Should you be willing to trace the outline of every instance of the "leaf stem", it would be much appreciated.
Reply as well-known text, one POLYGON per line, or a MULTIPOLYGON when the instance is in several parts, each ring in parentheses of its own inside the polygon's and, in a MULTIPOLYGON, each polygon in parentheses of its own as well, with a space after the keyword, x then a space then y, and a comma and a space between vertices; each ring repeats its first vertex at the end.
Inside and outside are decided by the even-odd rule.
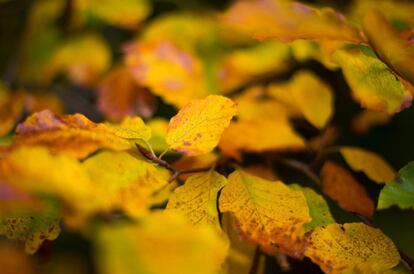
POLYGON ((279 161, 285 165, 301 171, 309 178, 318 185, 322 185, 321 184, 320 180, 317 174, 306 164, 302 162, 298 161, 294 159, 283 159, 279 161))
POLYGON ((152 150, 148 150, 144 148, 140 145, 136 143, 136 146, 139 152, 147 159, 167 169, 173 173, 171 177, 169 178, 168 182, 170 183, 177 179, 177 177, 183 174, 194 173, 202 172, 210 170, 213 167, 206 167, 190 169, 185 169, 181 170, 177 169, 170 164, 166 161, 161 159, 161 158, 156 156, 152 150))

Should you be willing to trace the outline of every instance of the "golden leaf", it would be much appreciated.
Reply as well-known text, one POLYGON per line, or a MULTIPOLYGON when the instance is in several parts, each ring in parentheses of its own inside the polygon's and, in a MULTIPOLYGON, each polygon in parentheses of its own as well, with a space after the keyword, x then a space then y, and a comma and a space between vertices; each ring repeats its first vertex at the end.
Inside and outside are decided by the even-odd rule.
POLYGON ((230 175, 228 179, 228 184, 223 188, 219 202, 220 212, 230 212, 235 218, 238 227, 247 240, 253 243, 260 245, 265 251, 270 252, 276 250, 287 253, 293 256, 301 256, 304 247, 302 243, 304 232, 303 225, 311 220, 306 200, 304 194, 300 191, 293 190, 279 181, 272 182, 249 174, 241 170, 237 170, 230 175))
POLYGON ((321 175, 323 186, 323 192, 331 198, 339 203, 342 208, 348 211, 368 217, 372 217, 375 209, 374 203, 363 186, 345 169, 329 161, 326 161, 321 171, 321 175))
POLYGON ((166 140, 169 148, 192 156, 208 153, 218 144, 220 137, 224 130, 229 124, 231 119, 236 113, 236 104, 226 97, 214 95, 210 95, 204 99, 191 102, 179 111, 177 115, 170 119, 166 140))
POLYGON ((200 225, 196 227, 188 223, 184 217, 170 212, 158 212, 141 219, 138 224, 129 225, 107 226, 102 228, 98 235, 97 249, 98 253, 97 262, 100 273, 107 274, 113 273, 122 274, 139 274, 143 273, 162 274, 171 274, 175 273, 184 274, 214 274, 218 273, 227 254, 228 244, 216 231, 208 225, 200 225))
POLYGON ((153 93, 162 97, 165 102, 181 107, 193 100, 202 98, 209 94, 204 77, 204 71, 201 60, 194 54, 188 51, 185 51, 177 47, 172 42, 165 40, 160 41, 144 41, 133 44, 126 48, 126 53, 125 62, 137 82, 141 85, 150 88, 153 93))
POLYGON ((238 1, 225 12, 222 16, 222 21, 229 29, 229 31, 237 31, 243 34, 260 39, 268 39, 275 38, 284 41, 291 41, 297 39, 305 39, 338 40, 359 43, 364 41, 359 30, 353 27, 345 20, 343 15, 329 8, 319 9, 313 8, 297 2, 282 0, 259 0, 255 1, 238 1))
POLYGON ((341 147, 340 152, 349 166, 356 171, 360 171, 364 173, 372 180, 377 183, 385 183, 390 181, 395 178, 396 173, 394 169, 379 155, 373 152, 363 149, 355 147, 341 147))
POLYGON ((155 152, 162 152, 168 149, 168 146, 165 140, 166 138, 168 127, 168 120, 167 120, 163 118, 157 118, 159 117, 152 119, 147 122, 147 126, 151 129, 151 137, 148 141, 152 148, 155 152))
POLYGON ((311 124, 318 128, 323 128, 329 121, 333 113, 333 93, 329 86, 323 82, 315 75, 308 71, 300 71, 294 75, 292 79, 288 83, 271 85, 268 90, 269 94, 280 101, 285 103, 290 106, 298 109, 311 124))
POLYGON ((188 178, 183 186, 178 187, 173 193, 167 205, 167 210, 177 211, 184 215, 191 224, 208 224, 220 229, 220 224, 219 224, 217 203, 218 193, 227 182, 226 178, 213 170, 211 171, 194 175, 188 178))
POLYGON ((267 120, 242 120, 231 123, 229 127, 224 131, 219 144, 220 149, 223 154, 236 158, 240 158, 240 152, 244 151, 249 152, 261 152, 273 150, 294 150, 303 149, 305 145, 303 138, 296 133, 288 122, 289 121, 274 121, 266 119, 267 120))
POLYGON ((77 158, 82 158, 102 148, 106 148, 116 150, 126 150, 131 148, 134 144, 129 140, 140 139, 148 140, 151 134, 150 130, 139 117, 131 118, 126 118, 120 125, 102 124, 98 124, 94 123, 81 114, 68 115, 58 116, 47 110, 33 114, 28 117, 23 123, 19 125, 13 138, 13 145, 41 145, 46 146, 53 151, 67 154, 77 158))
POLYGON ((324 272, 333 274, 338 273, 343 273, 357 266, 368 266, 377 273, 383 273, 398 264, 400 260, 400 256, 392 241, 378 229, 366 225, 362 223, 351 223, 343 225, 335 224, 331 224, 324 228, 316 228, 308 238, 307 248, 304 254, 308 257, 315 263, 319 265, 324 272))

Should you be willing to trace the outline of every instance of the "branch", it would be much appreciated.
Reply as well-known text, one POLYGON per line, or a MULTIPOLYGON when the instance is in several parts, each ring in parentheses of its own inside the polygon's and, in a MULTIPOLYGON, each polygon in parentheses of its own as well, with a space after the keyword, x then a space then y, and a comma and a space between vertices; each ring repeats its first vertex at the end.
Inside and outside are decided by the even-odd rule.
POLYGON ((140 153, 147 159, 169 170, 173 173, 171 177, 169 178, 168 182, 170 183, 177 179, 181 174, 195 173, 207 171, 211 169, 211 167, 206 167, 190 169, 185 169, 181 170, 177 169, 170 164, 166 161, 161 159, 155 155, 155 154, 139 145, 140 144, 136 144, 136 146, 140 153))
POLYGON ((320 180, 317 174, 306 164, 302 162, 292 159, 284 159, 280 160, 281 163, 298 170, 301 171, 309 178, 318 185, 322 185, 321 184, 320 180))

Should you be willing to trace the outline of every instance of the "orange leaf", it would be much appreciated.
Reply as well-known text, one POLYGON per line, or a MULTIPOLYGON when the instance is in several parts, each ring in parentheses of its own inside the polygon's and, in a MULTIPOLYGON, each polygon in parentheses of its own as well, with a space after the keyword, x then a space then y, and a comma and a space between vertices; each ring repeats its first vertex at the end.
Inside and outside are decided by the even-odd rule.
POLYGON ((367 217, 372 217, 374 210, 374 203, 367 193, 363 186, 345 169, 329 161, 326 161, 321 171, 321 176, 323 184, 323 192, 331 198, 339 203, 340 206, 344 209, 351 212, 360 214, 367 217))

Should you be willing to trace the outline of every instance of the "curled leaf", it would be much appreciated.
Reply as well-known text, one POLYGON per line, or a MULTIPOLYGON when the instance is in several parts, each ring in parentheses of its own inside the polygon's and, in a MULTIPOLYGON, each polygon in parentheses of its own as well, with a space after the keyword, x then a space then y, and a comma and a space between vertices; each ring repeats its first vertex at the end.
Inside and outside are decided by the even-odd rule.
POLYGON ((47 110, 33 114, 28 117, 23 123, 18 125, 13 141, 13 145, 41 145, 46 146, 53 151, 67 154, 77 158, 82 158, 101 148, 106 148, 116 150, 126 150, 132 148, 133 144, 130 140, 142 139, 148 140, 151 134, 150 129, 146 127, 142 120, 138 117, 132 118, 126 118, 120 125, 104 124, 100 124, 94 123, 81 114, 68 115, 58 116, 47 110))

